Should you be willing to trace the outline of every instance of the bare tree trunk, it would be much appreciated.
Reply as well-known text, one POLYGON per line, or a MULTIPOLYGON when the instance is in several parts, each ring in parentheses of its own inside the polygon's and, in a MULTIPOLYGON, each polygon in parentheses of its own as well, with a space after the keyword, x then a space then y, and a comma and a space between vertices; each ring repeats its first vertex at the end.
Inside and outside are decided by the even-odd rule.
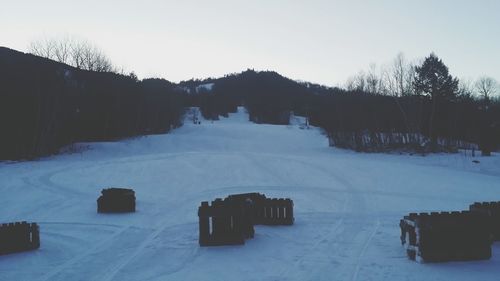
POLYGON ((430 118, 429 123, 429 136, 431 140, 432 149, 435 149, 437 145, 437 136, 435 135, 434 128, 435 115, 437 110, 437 99, 434 95, 432 98, 432 106, 430 118))

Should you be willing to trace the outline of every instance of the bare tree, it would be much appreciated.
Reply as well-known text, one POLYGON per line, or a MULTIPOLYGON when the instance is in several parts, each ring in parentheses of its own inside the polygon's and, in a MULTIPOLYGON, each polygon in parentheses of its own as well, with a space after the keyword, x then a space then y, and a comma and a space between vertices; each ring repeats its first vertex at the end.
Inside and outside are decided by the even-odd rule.
POLYGON ((479 145, 481 150, 482 156, 491 156, 491 152, 494 147, 494 136, 493 129, 494 125, 491 120, 491 116, 489 117, 491 111, 490 109, 490 105, 492 97, 499 91, 499 86, 495 79, 488 77, 484 76, 479 78, 474 85, 477 93, 481 98, 482 105, 480 108, 482 112, 482 120, 479 145))
POLYGON ((58 41, 52 41, 52 43, 54 47, 54 56, 55 60, 64 63, 68 64, 71 56, 71 46, 72 42, 70 37, 65 37, 58 41))
POLYGON ((352 76, 348 78, 346 82, 345 87, 347 90, 352 91, 356 89, 356 83, 354 77, 355 76, 352 76))
POLYGON ((31 42, 28 48, 30 53, 39 56, 44 57, 50 59, 55 59, 55 52, 54 50, 56 47, 53 40, 49 39, 42 39, 35 41, 31 42))
POLYGON ((399 53, 394 60, 392 65, 386 77, 389 80, 388 83, 390 86, 390 90, 394 96, 405 96, 414 94, 413 88, 413 84, 415 77, 415 68, 411 63, 407 62, 403 53, 399 53))
POLYGON ((461 78, 459 81, 458 89, 459 95, 463 97, 472 98, 474 94, 475 90, 475 86, 472 82, 471 80, 465 78, 461 78))
POLYGON ((348 90, 360 90, 368 92, 394 96, 396 97, 407 96, 416 94, 413 86, 415 80, 416 74, 414 65, 406 60, 403 53, 399 53, 394 60, 392 64, 378 69, 375 64, 371 63, 368 72, 361 71, 349 78, 348 79, 345 85, 348 90))
POLYGON ((353 91, 355 90, 362 91, 367 91, 366 75, 364 71, 360 71, 355 75, 348 78, 346 85, 347 90, 353 91))
POLYGON ((386 66, 381 69, 379 88, 381 93, 385 95, 387 95, 396 96, 396 92, 395 88, 396 88, 394 81, 394 79, 392 79, 392 73, 389 68, 386 66))
POLYGON ((418 94, 415 90, 414 85, 417 75, 415 66, 413 63, 407 62, 406 65, 406 72, 404 76, 406 89, 405 92, 406 95, 414 95, 418 94))
POLYGON ((407 88, 405 84, 406 80, 405 78, 406 74, 406 63, 404 55, 400 52, 394 60, 393 73, 396 84, 397 95, 402 96, 406 95, 406 90, 407 88))
POLYGON ((92 70, 100 72, 115 72, 115 71, 110 61, 101 51, 94 48, 92 54, 93 52, 93 65, 92 63, 93 69, 89 70, 92 70))
POLYGON ((499 90, 499 86, 496 80, 490 77, 485 76, 480 78, 476 81, 475 86, 477 93, 482 97, 485 102, 489 102, 490 101, 492 96, 496 94, 499 90))
POLYGON ((60 39, 43 39, 32 42, 29 47, 30 53, 71 65, 77 68, 87 70, 101 72, 116 72, 110 60, 99 48, 85 40, 79 40, 68 37, 64 37, 60 39))
POLYGON ((379 92, 379 84, 380 80, 378 75, 377 74, 377 70, 376 66, 373 62, 372 64, 370 64, 369 70, 366 76, 366 87, 368 92, 372 94, 375 94, 379 92))

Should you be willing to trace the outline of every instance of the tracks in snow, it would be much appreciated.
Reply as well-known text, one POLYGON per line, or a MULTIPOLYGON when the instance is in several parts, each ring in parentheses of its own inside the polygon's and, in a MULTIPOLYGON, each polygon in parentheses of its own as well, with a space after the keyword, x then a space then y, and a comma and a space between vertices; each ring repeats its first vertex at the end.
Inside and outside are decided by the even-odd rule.
MULTIPOLYGON (((356 279, 361 266, 359 262, 361 257, 368 247, 373 235, 368 236, 364 246, 357 252, 343 246, 342 243, 353 243, 353 239, 360 235, 364 236, 364 225, 368 222, 368 218, 361 217, 363 221, 353 224, 344 215, 349 212, 355 212, 363 215, 365 203, 363 192, 354 188, 351 183, 333 169, 324 167, 314 162, 304 158, 262 153, 228 153, 196 152, 194 153, 180 153, 120 159, 87 165, 79 164, 55 170, 38 176, 37 181, 50 192, 60 192, 64 196, 81 196, 82 193, 67 187, 62 184, 54 182, 53 177, 60 173, 64 173, 74 169, 99 168, 116 165, 173 159, 185 155, 194 155, 206 157, 224 155, 241 155, 243 159, 249 160, 251 165, 256 166, 260 169, 260 174, 267 175, 270 180, 278 185, 229 186, 204 190, 186 197, 179 204, 197 199, 210 200, 213 196, 224 192, 267 191, 287 191, 303 193, 314 193, 326 198, 330 198, 335 202, 339 202, 338 197, 344 197, 343 204, 340 215, 317 240, 310 249, 306 249, 295 262, 294 270, 300 268, 304 265, 314 266, 314 253, 320 251, 328 254, 324 257, 327 263, 338 264, 338 256, 348 258, 353 263, 340 273, 344 274, 348 271, 354 272, 352 280, 356 279), (280 174, 280 168, 267 165, 275 160, 288 161, 296 164, 305 170, 309 169, 322 175, 331 184, 322 186, 305 186, 301 183, 295 184, 285 175, 280 174)), ((106 273, 98 278, 98 280, 113 281, 120 272, 132 262, 143 254, 148 247, 162 234, 172 227, 170 217, 163 222, 158 223, 153 232, 145 236, 141 243, 133 249, 129 249, 123 257, 117 259, 106 269, 106 273)), ((44 276, 42 280, 51 280, 60 275, 64 276, 65 270, 83 261, 87 257, 97 253, 100 248, 113 243, 115 239, 129 230, 131 226, 125 226, 83 253, 59 266, 44 276)), ((193 248, 188 247, 185 251, 192 252, 186 256, 194 258, 193 248)), ((300 210, 295 214, 300 215, 300 210)), ((197 249, 198 245, 192 245, 197 249)), ((283 270, 284 275, 287 270, 283 270)))
MULTIPOLYGON (((67 261, 61 265, 56 267, 50 271, 46 274, 42 276, 41 281, 49 281, 54 280, 57 275, 70 267, 75 265, 91 254, 96 253, 98 249, 103 248, 111 242, 130 228, 130 227, 126 226, 121 228, 114 233, 88 249, 74 258, 67 261)), ((64 280, 66 279, 61 279, 64 280)))

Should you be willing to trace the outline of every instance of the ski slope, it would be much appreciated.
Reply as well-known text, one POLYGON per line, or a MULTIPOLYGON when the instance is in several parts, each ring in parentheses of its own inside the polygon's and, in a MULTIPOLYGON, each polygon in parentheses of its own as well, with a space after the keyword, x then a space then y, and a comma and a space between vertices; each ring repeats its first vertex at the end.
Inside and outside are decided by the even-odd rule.
POLYGON ((500 280, 500 243, 494 244, 492 259, 487 261, 420 264, 408 260, 399 240, 399 219, 408 212, 462 210, 475 201, 500 201, 500 158, 498 154, 488 158, 476 157, 478 164, 472 162, 473 158, 462 154, 421 156, 358 153, 328 147, 327 139, 317 128, 305 129, 296 122, 289 126, 259 125, 248 122, 244 109, 216 122, 204 121, 199 125, 188 123, 170 134, 149 136, 109 143, 79 144, 74 152, 29 162, 0 163, 0 222, 31 221, 40 223, 42 247, 36 251, 0 256, 0 280, 232 280, 500 280), (201 202, 241 192, 261 192, 270 197, 288 197, 294 200, 295 224, 291 226, 256 226, 256 235, 243 246, 199 248, 197 208, 201 202), (137 212, 132 214, 96 214, 96 201, 101 189, 110 186, 135 188, 137 199, 137 212))

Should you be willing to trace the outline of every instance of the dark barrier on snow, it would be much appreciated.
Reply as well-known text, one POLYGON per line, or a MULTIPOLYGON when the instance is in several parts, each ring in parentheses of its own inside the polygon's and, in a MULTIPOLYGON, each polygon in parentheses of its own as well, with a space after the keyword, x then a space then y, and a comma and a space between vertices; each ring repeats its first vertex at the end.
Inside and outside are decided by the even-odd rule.
POLYGON ((248 193, 242 194, 231 195, 223 199, 215 199, 210 206, 208 202, 202 202, 198 210, 199 222, 199 242, 200 246, 210 246, 227 245, 244 244, 244 240, 248 238, 253 238, 254 234, 254 225, 258 224, 271 225, 292 225, 294 221, 293 214, 293 201, 289 199, 270 199, 259 193, 248 193))
POLYGON ((35 223, 29 223, 22 221, 24 222, 6 223, 0 225, 0 255, 36 249, 40 247, 39 226, 35 223))
POLYGON ((293 201, 290 199, 282 199, 284 198, 276 199, 266 198, 265 195, 258 193, 247 193, 245 194, 229 195, 225 200, 235 201, 242 205, 245 201, 252 209, 252 215, 254 224, 259 225, 292 225, 294 221, 293 212, 293 201))
POLYGON ((485 215, 490 217, 490 226, 494 241, 500 241, 500 202, 477 202, 469 206, 470 211, 485 215))
POLYGON ((462 212, 420 213, 412 213, 405 217, 400 221, 401 235, 401 242, 406 247, 408 258, 423 262, 462 261, 488 259, 491 257, 491 231, 489 225, 489 217, 483 215, 478 213, 467 211, 462 212))
POLYGON ((294 221, 293 212, 293 201, 289 199, 282 199, 266 199, 259 208, 261 216, 257 217, 258 224, 269 225, 292 225, 294 221))
POLYGON ((99 213, 122 212, 135 212, 136 204, 135 192, 131 189, 121 188, 108 188, 101 191, 102 195, 98 198, 97 203, 97 210, 99 213))
POLYGON ((243 206, 235 204, 231 204, 220 199, 215 199, 210 207, 208 202, 202 202, 198 212, 199 218, 199 232, 200 230, 199 242, 201 246, 208 246, 231 245, 244 244, 244 239, 253 237, 254 231, 252 223, 247 209, 243 206))

